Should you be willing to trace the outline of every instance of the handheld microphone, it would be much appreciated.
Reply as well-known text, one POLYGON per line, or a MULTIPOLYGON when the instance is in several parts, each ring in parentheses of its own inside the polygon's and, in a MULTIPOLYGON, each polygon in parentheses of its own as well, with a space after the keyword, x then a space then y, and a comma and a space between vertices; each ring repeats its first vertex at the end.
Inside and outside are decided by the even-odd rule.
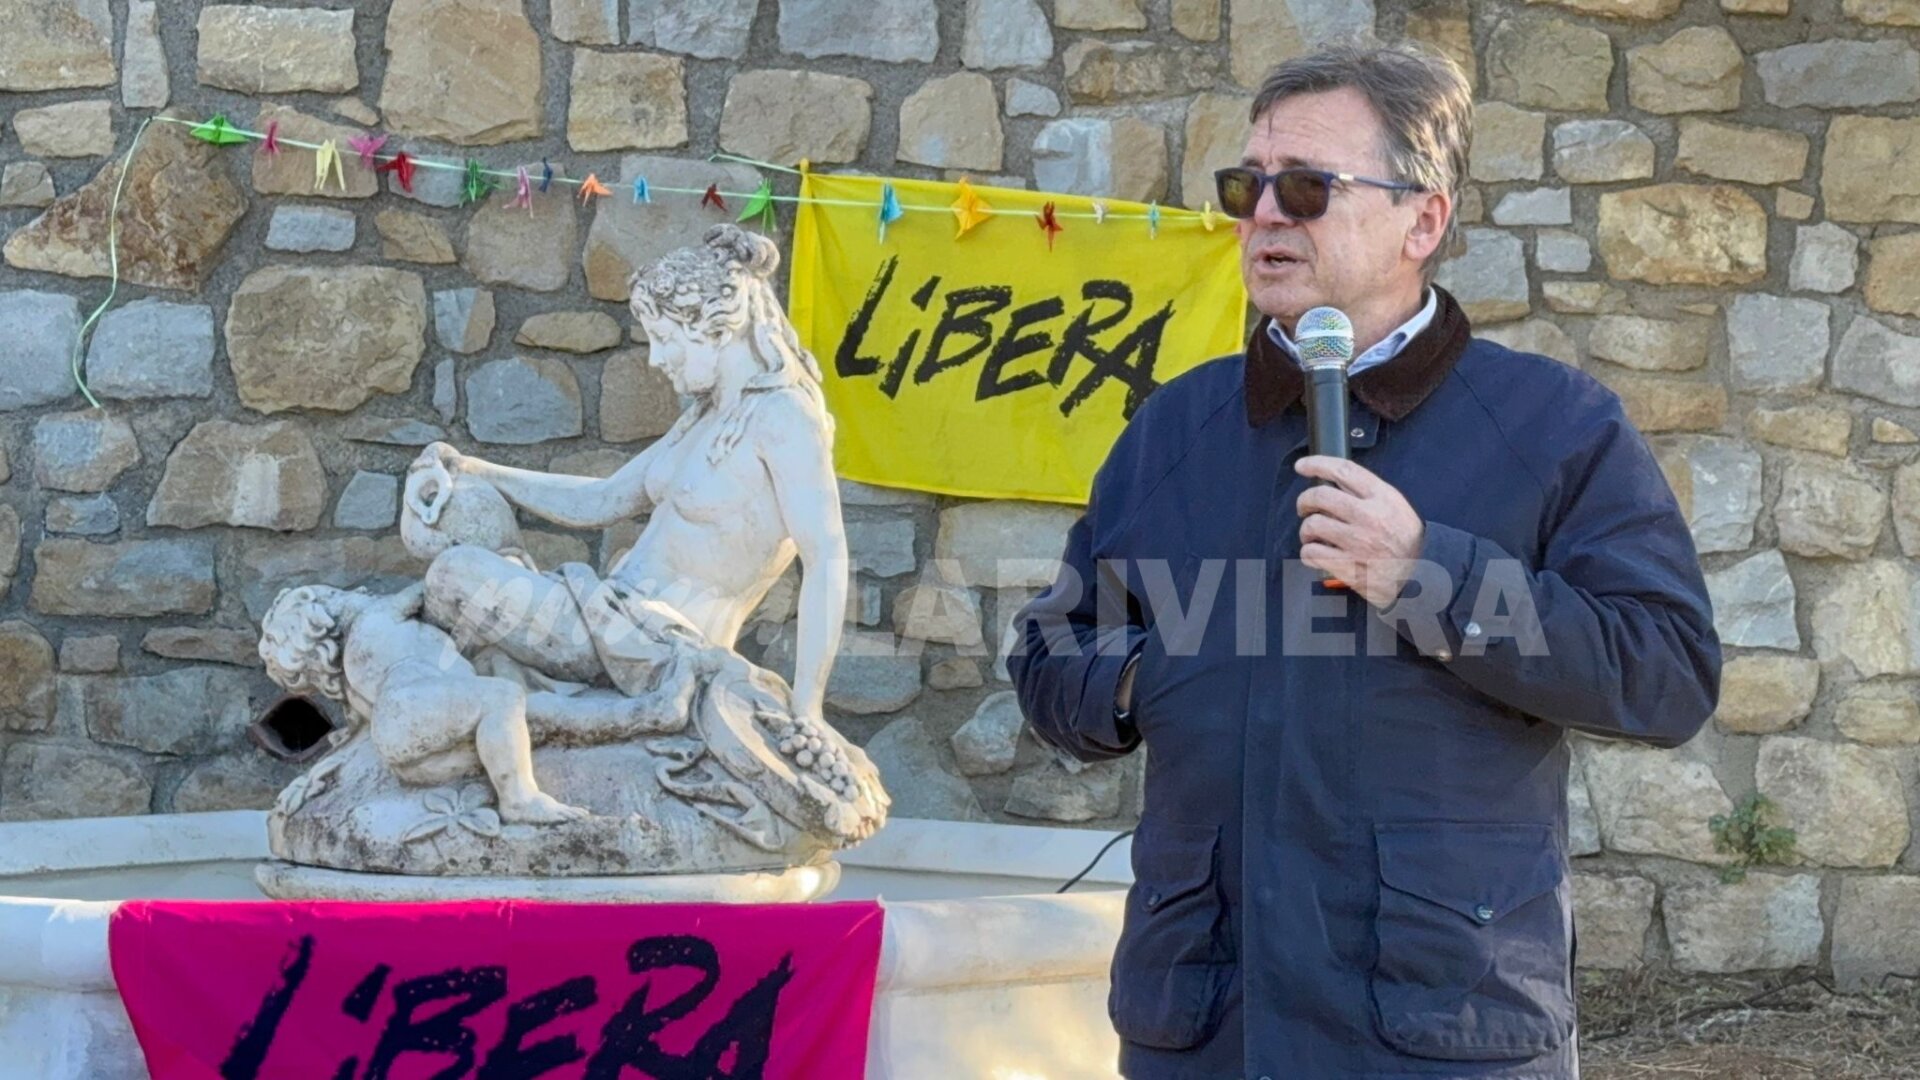
MULTIPOLYGON (((1350 459, 1348 369, 1355 345, 1351 320, 1340 310, 1323 306, 1309 310, 1298 321, 1294 337, 1307 382, 1305 397, 1309 431, 1308 448, 1310 454, 1350 459)), ((1323 580, 1329 588, 1345 588, 1344 583, 1329 576, 1323 580)))

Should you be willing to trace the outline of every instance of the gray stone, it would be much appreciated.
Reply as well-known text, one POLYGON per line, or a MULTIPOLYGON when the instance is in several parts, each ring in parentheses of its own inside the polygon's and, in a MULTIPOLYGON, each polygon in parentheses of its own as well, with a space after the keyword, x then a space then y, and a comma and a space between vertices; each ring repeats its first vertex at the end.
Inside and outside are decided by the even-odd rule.
POLYGON ((147 767, 132 753, 54 744, 17 743, 8 748, 0 765, 0 821, 124 816, 149 812, 154 780, 147 767))
POLYGON ((846 634, 828 682, 826 703, 845 712, 863 714, 894 712, 905 707, 918 697, 922 689, 921 664, 918 649, 906 645, 890 634, 858 631, 846 634))
POLYGON ((110 496, 102 494, 92 496, 55 498, 48 501, 46 512, 46 532, 85 536, 112 535, 120 529, 120 514, 117 506, 110 496))
POLYGON ((1539 188, 1508 193, 1496 204, 1491 214, 1494 224, 1505 226, 1540 225, 1568 225, 1572 223, 1570 193, 1568 188, 1539 188))
POLYGON ((1833 717, 1835 727, 1846 737, 1871 746, 1908 746, 1920 744, 1920 703, 1906 685, 1869 683, 1852 687, 1836 706, 1833 717))
MULTIPOLYGON (((411 192, 401 185, 396 174, 389 172, 386 186, 388 194, 437 208, 453 208, 465 205, 464 185, 465 179, 463 171, 443 169, 420 169, 414 174, 411 192)), ((388 149, 406 149, 414 153, 422 152, 411 146, 395 147, 390 145, 388 149)))
POLYGON ((464 145, 493 145, 540 136, 544 102, 541 39, 526 18, 524 0, 393 0, 387 11, 385 45, 388 58, 379 103, 388 127, 396 133, 445 140, 464 145))
POLYGON ((583 44, 613 45, 621 43, 619 23, 620 0, 550 0, 550 27, 553 37, 562 41, 583 44))
POLYGON ((1894 560, 1877 560, 1836 566, 1827 588, 1817 598, 1811 618, 1815 652, 1824 663, 1848 662, 1862 678, 1920 673, 1920 656, 1915 656, 1920 637, 1915 631, 1914 580, 1905 562, 1894 560))
POLYGON ((1830 310, 1827 304, 1816 300, 1780 297, 1764 294, 1740 294, 1726 308, 1726 335, 1733 382, 1736 388, 1765 391, 1789 390, 1816 387, 1824 376, 1830 341, 1830 310))
POLYGON ((444 422, 451 423, 457 414, 458 406, 458 365, 452 358, 440 360, 435 366, 432 403, 436 412, 444 422))
POLYGON ((917 565, 914 549, 916 530, 912 520, 897 519, 882 521, 847 521, 845 525, 849 556, 855 570, 883 578, 893 577, 911 570, 917 565))
POLYGON ((213 419, 196 425, 170 454, 163 477, 147 510, 147 524, 187 529, 218 525, 288 531, 311 529, 320 523, 326 497, 326 478, 314 445, 304 429, 290 422, 249 425, 213 419))
POLYGON ((1826 928, 1820 912, 1820 878, 1816 875, 1751 874, 1735 885, 1716 882, 1679 884, 1667 890, 1663 908, 1675 966, 1680 971, 1723 973, 1817 966, 1826 928))
POLYGON ((1677 320, 1656 319, 1627 315, 1604 315, 1596 320, 1589 336, 1588 350, 1591 355, 1634 369, 1648 371, 1685 371, 1705 366, 1711 339, 1710 324, 1700 317, 1677 320))
POLYGON ((905 99, 900 109, 899 140, 896 155, 899 160, 941 168, 998 171, 1002 168, 1004 139, 992 82, 984 75, 965 71, 928 80, 905 99))
POLYGON ((1692 117, 1682 118, 1675 167, 1702 175, 1754 184, 1785 184, 1800 180, 1804 175, 1811 144, 1807 136, 1793 131, 1722 123, 1692 117))
POLYGON ((1839 898, 1835 913, 1831 957, 1832 970, 1839 989, 1844 992, 1881 989, 1889 974, 1910 978, 1920 971, 1920 876, 1846 877, 1840 880, 1839 898))
POLYGON ((1791 45, 1756 55, 1756 66, 1767 102, 1778 107, 1859 108, 1920 100, 1920 53, 1901 41, 1824 40, 1791 45))
POLYGON ((966 67, 975 69, 1030 68, 1042 67, 1052 59, 1054 43, 1047 15, 1035 0, 967 0, 960 58, 966 67))
POLYGON ((1488 93, 1494 98, 1552 111, 1603 111, 1608 108, 1607 91, 1614 67, 1612 41, 1600 30, 1559 19, 1511 18, 1498 21, 1489 39, 1485 59, 1488 93))
POLYGON ((1814 225, 1797 227, 1796 244, 1789 271, 1789 285, 1793 290, 1829 293, 1842 292, 1852 287, 1857 276, 1859 239, 1855 234, 1829 221, 1814 225))
POLYGON ((1628 49, 1628 100, 1636 108, 1660 114, 1727 111, 1738 107, 1745 59, 1733 35, 1720 26, 1695 26, 1682 29, 1663 41, 1628 49))
POLYGON ((25 152, 36 157, 60 158, 89 157, 111 153, 114 145, 110 103, 102 99, 61 103, 40 108, 19 110, 13 115, 14 130, 25 152))
POLYGON ((1001 691, 990 695, 982 701, 970 719, 957 730, 950 740, 961 774, 969 777, 1004 773, 1013 767, 1025 721, 1015 691, 1001 691))
MULTIPOLYGON (((335 124, 285 105, 264 105, 251 124, 252 130, 264 132, 273 124, 284 143, 277 154, 254 152, 245 155, 251 162, 251 182, 256 193, 336 200, 370 199, 380 191, 379 175, 358 165, 358 157, 351 148, 351 140, 363 132, 352 126, 335 124), (294 145, 295 141, 316 146, 332 140, 338 151, 353 163, 349 167, 344 160, 338 179, 316 186, 316 152, 294 145)), ((391 145, 385 148, 390 153, 399 148, 391 145)), ((422 169, 422 173, 440 171, 422 169)))
POLYGON ((55 202, 56 193, 51 174, 43 163, 35 161, 22 161, 6 165, 0 176, 0 208, 9 207, 42 208, 55 202))
POLYGON ((1055 25, 1067 29, 1092 30, 1144 30, 1149 25, 1142 0, 1055 0, 1053 11, 1055 25))
POLYGON ((167 58, 158 33, 155 0, 129 0, 127 28, 122 57, 124 68, 121 81, 122 103, 127 109, 157 109, 165 106, 171 97, 167 58))
POLYGON ((99 322, 91 338, 85 364, 87 384, 99 397, 132 400, 178 397, 206 398, 212 394, 215 347, 213 308, 205 305, 177 304, 145 298, 109 311, 99 322))
POLYGON ((1575 233, 1561 230, 1546 230, 1537 234, 1535 241, 1535 265, 1541 270, 1560 273, 1584 273, 1592 268, 1592 248, 1585 238, 1575 233))
POLYGON ((4 259, 12 267, 80 277, 107 277, 114 272, 109 259, 109 248, 116 250, 121 283, 198 292, 213 267, 232 227, 246 211, 246 201, 215 147, 189 135, 183 125, 163 124, 148 130, 121 183, 123 161, 113 160, 77 191, 62 198, 31 223, 15 230, 4 242, 4 259), (109 219, 117 223, 117 244, 109 245, 109 219), (118 198, 118 212, 109 213, 118 198))
POLYGON ((1593 807, 1590 792, 1586 782, 1582 763, 1576 759, 1569 771, 1568 798, 1569 810, 1568 850, 1571 858, 1599 854, 1603 849, 1598 822, 1593 807))
POLYGON ((69 636, 62 642, 60 652, 60 671, 66 674, 110 674, 120 668, 120 641, 111 635, 96 636, 69 636))
POLYGON ((1435 282, 1453 294, 1474 324, 1500 322, 1524 317, 1530 310, 1529 288, 1523 247, 1518 235, 1492 229, 1466 228, 1466 252, 1442 264, 1435 282))
POLYGON ((113 54, 113 18, 106 0, 8 0, 0 5, 0 23, 9 29, 0 39, 0 91, 34 91, 111 85, 116 75, 113 54))
POLYGON ((1476 329, 1476 335, 1517 351, 1546 356, 1572 366, 1577 366, 1580 358, 1576 345, 1560 327, 1544 319, 1535 318, 1476 329))
POLYGON ((1250 126, 1248 116, 1252 98, 1243 96, 1201 93, 1189 104, 1184 125, 1184 147, 1181 165, 1181 201, 1192 210, 1216 198, 1216 185, 1213 175, 1221 160, 1238 160, 1243 151, 1250 126))
POLYGON ((1762 741, 1755 772, 1757 789, 1779 807, 1783 823, 1796 832, 1795 852, 1800 858, 1818 865, 1841 867, 1892 867, 1906 847, 1910 837, 1908 808, 1893 751, 1791 736, 1769 736, 1762 741))
POLYGON ((965 651, 980 652, 985 644, 981 629, 983 611, 978 597, 971 589, 927 581, 902 590, 896 597, 893 609, 893 629, 904 639, 952 644, 965 651))
POLYGON ((426 297, 420 277, 412 272, 373 266, 322 267, 294 265, 258 269, 243 280, 230 301, 225 327, 227 352, 242 404, 266 414, 301 408, 345 412, 358 408, 376 392, 403 393, 408 389, 425 347, 426 297))
POLYGON ((1557 126, 1553 134, 1553 155, 1555 174, 1571 183, 1604 183, 1651 178, 1654 174, 1655 148, 1650 137, 1628 121, 1609 119, 1572 120, 1557 126))
POLYGON ((354 11, 311 8, 278 9, 256 6, 213 6, 201 8, 197 28, 199 83, 250 94, 274 94, 304 91, 339 93, 354 89, 360 81, 355 60, 354 11))
POLYGON ((931 494, 903 489, 876 486, 839 478, 837 483, 840 500, 843 506, 852 507, 932 507, 936 500, 931 494))
POLYGON ((206 614, 213 609, 216 597, 213 548, 207 542, 179 539, 125 541, 114 544, 97 544, 83 540, 45 539, 35 549, 37 569, 29 606, 39 614, 138 618, 172 614, 206 614))
MULTIPOLYGON (((577 212, 568 188, 555 197, 535 198, 531 210, 513 207, 513 185, 508 185, 482 205, 469 222, 462 265, 480 282, 543 292, 557 291, 567 286, 573 261, 579 249, 577 212)), ((617 198, 598 200, 603 204, 631 201, 617 198)))
MULTIPOLYGON (((700 207, 698 199, 660 197, 650 204, 634 205, 628 189, 627 196, 597 200, 583 258, 588 290, 595 299, 625 303, 629 300, 627 282, 634 271, 679 248, 699 245, 716 218, 711 210, 700 207)), ((622 158, 620 190, 627 190, 636 178, 646 177, 653 186, 703 189, 714 183, 723 191, 753 191, 760 185, 761 173, 749 166, 727 163, 711 163, 674 157, 631 155, 622 158)))
POLYGON ((1717 633, 1723 645, 1798 650, 1802 643, 1795 619, 1795 586, 1780 552, 1768 549, 1723 570, 1705 575, 1717 633))
POLYGON ((317 206, 277 206, 273 211, 273 221, 267 225, 267 248, 276 252, 344 252, 353 246, 353 212, 348 209, 328 209, 317 206))
POLYGON ((375 226, 381 240, 381 258, 391 261, 405 261, 431 265, 450 265, 457 261, 451 239, 441 221, 424 214, 398 209, 383 209, 375 215, 375 226))
POLYGON ((1013 501, 985 501, 956 505, 941 512, 934 554, 937 569, 949 583, 996 588, 1051 585, 1058 572, 1060 554, 1064 552, 1066 533, 1079 515, 1069 507, 1013 501))
POLYGON ((1708 764, 1687 756, 1628 743, 1581 743, 1586 781, 1607 849, 1630 854, 1664 855, 1701 863, 1724 863, 1728 857, 1715 852, 1708 822, 1712 816, 1731 813, 1733 805, 1708 764))
POLYGON ((0 731, 21 732, 44 732, 51 728, 56 714, 54 652, 43 636, 29 623, 16 620, 0 623, 0 731))
POLYGON ((517 344, 533 348, 588 354, 614 348, 624 339, 620 326, 610 315, 600 311, 571 311, 567 312, 550 312, 533 315, 523 322, 514 339, 517 344))
POLYGON ((1793 728, 1810 713, 1820 682, 1819 662, 1811 658, 1766 654, 1729 657, 1722 668, 1720 695, 1714 718, 1721 730, 1737 734, 1774 734, 1793 728))
POLYGON ((132 428, 124 418, 94 411, 43 416, 34 427, 35 482, 45 489, 79 493, 106 491, 124 472, 140 462, 141 456, 132 428))
POLYGON ((629 0, 629 42, 706 59, 739 59, 746 51, 758 0, 629 0))
POLYGON ((78 299, 70 296, 30 290, 0 291, 0 339, 9 346, 0 352, 0 411, 31 408, 59 401, 77 391, 70 372, 69 354, 80 323, 78 299))
POLYGON ((224 664, 241 667, 259 668, 263 666, 258 650, 259 634, 253 630, 189 627, 167 627, 149 631, 142 639, 141 648, 148 653, 170 659, 224 664))
POLYGON ((828 56, 846 56, 893 62, 931 62, 939 48, 937 0, 779 0, 777 31, 780 51, 813 59, 828 56))
POLYGON ((1904 180, 1920 169, 1920 119, 1848 114, 1835 116, 1828 125, 1820 169, 1821 193, 1826 218, 1841 222, 1868 223, 1894 221, 1920 224, 1920 192, 1904 180))
POLYGON ((648 363, 646 350, 632 349, 616 353, 604 362, 601 377, 600 415, 600 436, 604 441, 622 443, 658 437, 670 430, 681 414, 680 400, 668 376, 648 363))
MULTIPOLYGON (((1896 531, 1902 552, 1910 557, 1920 557, 1920 462, 1900 467, 1895 473, 1893 503, 1896 531)), ((1906 429, 1888 423, 1887 427, 1896 430, 1881 430, 1881 421, 1876 419, 1875 441, 1908 446, 1920 439, 1906 429)))
POLYGON ((485 442, 523 445, 577 436, 584 430, 581 392, 571 367, 562 361, 548 357, 515 358, 487 362, 468 377, 465 388, 468 426, 474 437, 485 442))
POLYGON ((258 750, 248 749, 208 760, 192 767, 173 794, 172 812, 182 814, 237 810, 264 810, 272 807, 279 793, 299 772, 298 768, 274 760, 258 750))
POLYGON ((1750 445, 1730 438, 1696 437, 1663 447, 1657 455, 1689 524, 1697 550, 1701 554, 1745 550, 1753 544, 1755 522, 1762 505, 1762 458, 1750 445))
POLYGON ((342 493, 335 508, 332 524, 339 528, 382 531, 394 525, 398 517, 399 477, 361 470, 356 472, 342 493))
POLYGON ((576 151, 683 147, 689 141, 685 62, 682 58, 649 53, 615 53, 576 48, 572 66, 567 129, 568 144, 576 151))
POLYGON ((1836 557, 1858 560, 1871 554, 1886 521, 1889 508, 1889 494, 1876 475, 1851 462, 1796 459, 1787 464, 1775 510, 1780 548, 1786 552, 1814 558, 1836 557))
POLYGON ((1762 278, 1767 270, 1767 213, 1752 197, 1733 185, 1660 184, 1601 195, 1596 236, 1599 252, 1611 277, 1663 285, 1677 284, 1722 286, 1748 283, 1762 278))
POLYGON ((1920 406, 1920 337, 1902 334, 1872 318, 1857 315, 1853 320, 1834 355, 1831 383, 1835 389, 1862 395, 1893 404, 1911 407, 1920 406))
POLYGON ((1004 92, 1006 114, 1010 117, 1030 116, 1057 117, 1063 108, 1059 97, 1051 88, 1019 78, 1008 79, 1004 92))
POLYGON ((352 417, 340 424, 336 430, 340 437, 356 442, 409 447, 423 447, 433 442, 446 441, 448 437, 444 430, 427 422, 411 418, 397 418, 361 415, 352 417))
POLYGON ((1118 816, 1121 811, 1127 776, 1127 760, 1102 762, 1073 773, 1058 760, 1050 761, 1015 778, 1004 811, 1010 815, 1055 822, 1074 823, 1118 816))
POLYGON ((71 676, 60 679, 60 712, 63 720, 81 723, 94 741, 158 754, 185 756, 206 754, 238 740, 252 719, 245 674, 230 669, 210 667, 176 668, 155 676, 71 676))
POLYGON ((722 147, 735 155, 783 164, 807 159, 816 165, 857 161, 865 149, 871 126, 873 88, 865 80, 810 71, 751 71, 738 74, 730 81, 720 123, 719 138, 722 147))
POLYGON ((1070 100, 1084 104, 1111 104, 1129 101, 1147 101, 1212 89, 1217 83, 1217 58, 1211 51, 1168 46, 1149 41, 1114 42, 1084 38, 1067 47, 1062 57, 1070 100))
POLYGON ((962 657, 951 657, 933 664, 927 675, 927 687, 936 690, 950 690, 975 688, 984 685, 978 663, 973 659, 962 657))
POLYGON ((442 347, 457 353, 472 354, 485 350, 490 343, 496 317, 493 294, 488 290, 473 287, 438 291, 433 294, 433 309, 436 337, 442 347))
POLYGON ((1651 926, 1656 889, 1653 882, 1639 876, 1607 877, 1594 874, 1575 874, 1572 878, 1574 912, 1579 926, 1579 963, 1582 968, 1609 970, 1634 970, 1643 966, 1646 933, 1651 926))
POLYGON ((17 511, 12 506, 0 505, 0 599, 4 599, 11 588, 19 565, 21 542, 21 522, 17 511))
POLYGON ((1055 121, 1042 128, 1033 145, 1033 168, 1036 186, 1046 191, 1143 202, 1160 201, 1166 197, 1168 176, 1164 132, 1156 126, 1128 116, 1117 119, 1074 118, 1055 121))
MULTIPOLYGON (((1246 87, 1257 87, 1266 73, 1279 63, 1318 45, 1373 31, 1376 15, 1373 0, 1241 0, 1229 5, 1231 73, 1234 81, 1246 87)), ((1213 13, 1216 27, 1219 13, 1213 13)))
POLYGON ((870 739, 864 749, 880 772, 881 783, 893 800, 891 814, 897 818, 984 822, 990 820, 967 782, 943 767, 933 741, 917 718, 903 717, 893 721, 870 739))
POLYGON ((258 623, 280 590, 294 585, 321 584, 343 589, 366 588, 372 593, 391 593, 418 582, 427 564, 409 554, 395 534, 378 537, 351 536, 322 540, 270 537, 246 545, 241 550, 238 579, 240 595, 249 617, 258 623))

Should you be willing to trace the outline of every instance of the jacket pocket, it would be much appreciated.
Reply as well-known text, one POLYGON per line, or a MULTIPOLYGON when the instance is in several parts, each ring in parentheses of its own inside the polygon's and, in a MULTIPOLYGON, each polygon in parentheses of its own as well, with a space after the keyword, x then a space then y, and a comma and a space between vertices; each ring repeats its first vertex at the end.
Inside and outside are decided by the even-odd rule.
POLYGON ((1216 876, 1217 828, 1157 820, 1144 824, 1134 837, 1133 858, 1136 880, 1129 893, 1122 934, 1113 959, 1109 1014, 1118 1035, 1131 1042, 1162 1049, 1189 1049, 1210 1038, 1220 1021, 1234 954, 1216 876))
POLYGON ((1388 1044, 1409 1055, 1456 1061, 1527 1059, 1555 1050, 1570 1037, 1574 1023, 1569 939, 1570 923, 1563 865, 1549 825, 1433 823, 1379 825, 1375 828, 1381 889, 1375 927, 1378 956, 1370 982, 1378 1030, 1388 1044))

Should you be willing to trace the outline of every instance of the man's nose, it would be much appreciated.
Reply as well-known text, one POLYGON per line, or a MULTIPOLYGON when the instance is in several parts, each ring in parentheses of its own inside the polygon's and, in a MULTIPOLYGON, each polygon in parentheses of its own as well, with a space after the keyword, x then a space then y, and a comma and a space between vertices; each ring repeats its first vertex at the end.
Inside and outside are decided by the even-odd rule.
POLYGON ((1297 220, 1285 214, 1279 207, 1277 185, 1272 183, 1265 185, 1260 197, 1256 203, 1254 221, 1257 226, 1268 227, 1292 226, 1298 224, 1297 220))

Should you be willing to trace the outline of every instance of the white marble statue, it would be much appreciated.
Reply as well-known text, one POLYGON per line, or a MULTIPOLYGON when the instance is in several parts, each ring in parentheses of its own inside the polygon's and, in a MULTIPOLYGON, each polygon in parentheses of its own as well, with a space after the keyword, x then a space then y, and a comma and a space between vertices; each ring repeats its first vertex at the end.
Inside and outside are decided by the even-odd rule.
POLYGON ((408 549, 430 563, 422 584, 390 598, 309 587, 283 593, 267 620, 261 649, 273 677, 292 692, 317 691, 343 700, 351 722, 334 750, 285 792, 269 823, 274 854, 290 864, 393 874, 590 876, 765 871, 814 862, 873 833, 889 805, 872 763, 825 722, 821 707, 843 620, 849 566, 832 461, 833 423, 820 394, 819 373, 773 296, 778 250, 767 238, 721 224, 697 247, 674 252, 632 278, 631 310, 649 338, 649 361, 669 375, 685 409, 670 431, 605 480, 499 466, 437 443, 424 450, 407 477, 400 533, 408 549), (575 529, 644 521, 639 537, 603 578, 581 563, 542 572, 522 547, 516 511, 575 529), (797 660, 792 686, 733 651, 746 619, 797 556, 801 562, 797 660))

